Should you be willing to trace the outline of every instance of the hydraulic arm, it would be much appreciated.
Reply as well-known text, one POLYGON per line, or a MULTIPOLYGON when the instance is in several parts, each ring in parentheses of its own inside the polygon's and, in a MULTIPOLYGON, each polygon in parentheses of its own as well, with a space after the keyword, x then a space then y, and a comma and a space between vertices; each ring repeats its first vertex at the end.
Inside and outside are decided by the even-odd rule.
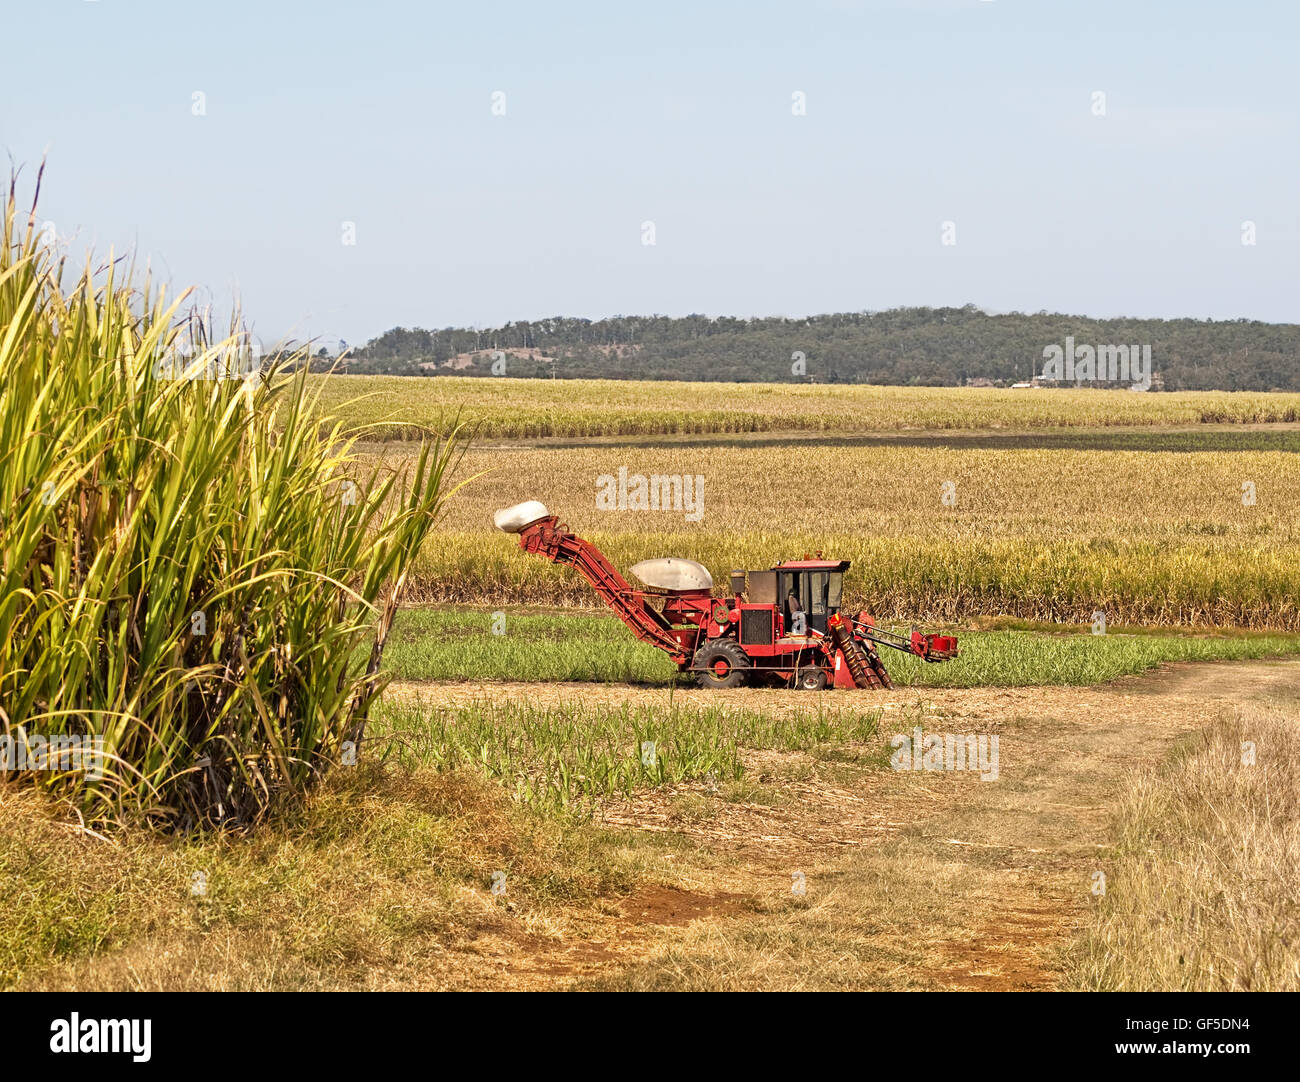
POLYGON ((528 525, 519 532, 520 546, 527 552, 543 556, 555 563, 572 565, 583 575, 595 591, 620 617, 640 639, 668 652, 678 664, 685 664, 689 659, 678 639, 672 635, 670 627, 661 615, 646 602, 644 593, 633 589, 597 547, 571 532, 552 515, 528 525))

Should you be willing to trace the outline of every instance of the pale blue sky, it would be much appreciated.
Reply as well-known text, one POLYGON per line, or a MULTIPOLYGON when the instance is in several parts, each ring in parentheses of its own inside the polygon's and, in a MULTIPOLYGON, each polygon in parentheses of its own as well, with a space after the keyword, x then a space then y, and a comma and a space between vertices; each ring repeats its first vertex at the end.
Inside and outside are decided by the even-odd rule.
POLYGON ((257 332, 361 341, 393 325, 487 324, 552 315, 671 314, 792 315, 922 304, 1121 315, 1300 320, 1300 6, 1288 0, 1225 3, 1202 0, 842 0, 822 3, 484 4, 98 0, 0 1, 6 70, 0 105, 0 149, 31 170, 49 152, 42 211, 74 249, 134 248, 175 284, 199 284, 220 304, 238 291, 257 332), (956 222, 956 246, 940 244, 942 222, 956 222), (1256 222, 1258 244, 1241 245, 1243 221, 1256 222), (342 222, 356 222, 356 245, 341 244, 342 222), (806 93, 806 116, 792 116, 793 92, 806 93), (1106 116, 1093 116, 1093 91, 1106 93, 1106 116), (506 115, 492 115, 492 92, 505 92, 506 115), (641 244, 644 220, 655 222, 655 246, 641 244), (205 95, 206 116, 193 115, 193 93, 205 95))

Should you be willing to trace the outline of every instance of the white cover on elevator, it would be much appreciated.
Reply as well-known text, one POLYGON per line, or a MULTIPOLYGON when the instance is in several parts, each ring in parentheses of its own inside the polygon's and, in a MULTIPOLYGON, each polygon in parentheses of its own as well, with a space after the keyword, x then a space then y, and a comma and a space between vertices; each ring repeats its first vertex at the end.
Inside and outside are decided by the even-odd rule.
POLYGON ((711 590, 713 585, 711 574, 706 567, 692 560, 681 558, 660 558, 640 562, 630 568, 630 573, 646 585, 658 589, 677 591, 711 590))

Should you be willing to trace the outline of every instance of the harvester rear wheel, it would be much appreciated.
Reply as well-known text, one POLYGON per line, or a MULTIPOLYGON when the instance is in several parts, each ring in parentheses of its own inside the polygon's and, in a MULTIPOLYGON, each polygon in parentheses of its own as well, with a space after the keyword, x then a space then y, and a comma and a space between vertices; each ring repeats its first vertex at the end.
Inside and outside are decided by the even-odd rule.
POLYGON ((695 666, 698 670, 697 681, 703 688, 734 688, 745 682, 750 663, 748 658, 737 644, 729 640, 722 640, 706 644, 695 657, 695 666))

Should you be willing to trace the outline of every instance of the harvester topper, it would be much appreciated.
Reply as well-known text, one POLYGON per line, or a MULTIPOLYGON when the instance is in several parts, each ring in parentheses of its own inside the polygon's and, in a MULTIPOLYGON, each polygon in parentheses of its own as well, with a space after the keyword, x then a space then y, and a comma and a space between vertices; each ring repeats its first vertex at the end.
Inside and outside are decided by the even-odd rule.
POLYGON ((814 690, 825 688, 887 688, 893 685, 876 648, 897 649, 933 663, 957 656, 957 638, 918 632, 902 635, 879 628, 866 611, 850 617, 841 611, 843 576, 850 562, 807 558, 785 562, 763 571, 731 571, 730 596, 714 596, 712 576, 700 563, 675 557, 644 561, 629 570, 645 587, 633 588, 595 545, 577 536, 536 500, 498 511, 493 518, 498 529, 517 535, 524 551, 575 567, 640 640, 664 650, 683 672, 691 672, 705 688, 731 688, 746 683, 768 682, 814 690))

